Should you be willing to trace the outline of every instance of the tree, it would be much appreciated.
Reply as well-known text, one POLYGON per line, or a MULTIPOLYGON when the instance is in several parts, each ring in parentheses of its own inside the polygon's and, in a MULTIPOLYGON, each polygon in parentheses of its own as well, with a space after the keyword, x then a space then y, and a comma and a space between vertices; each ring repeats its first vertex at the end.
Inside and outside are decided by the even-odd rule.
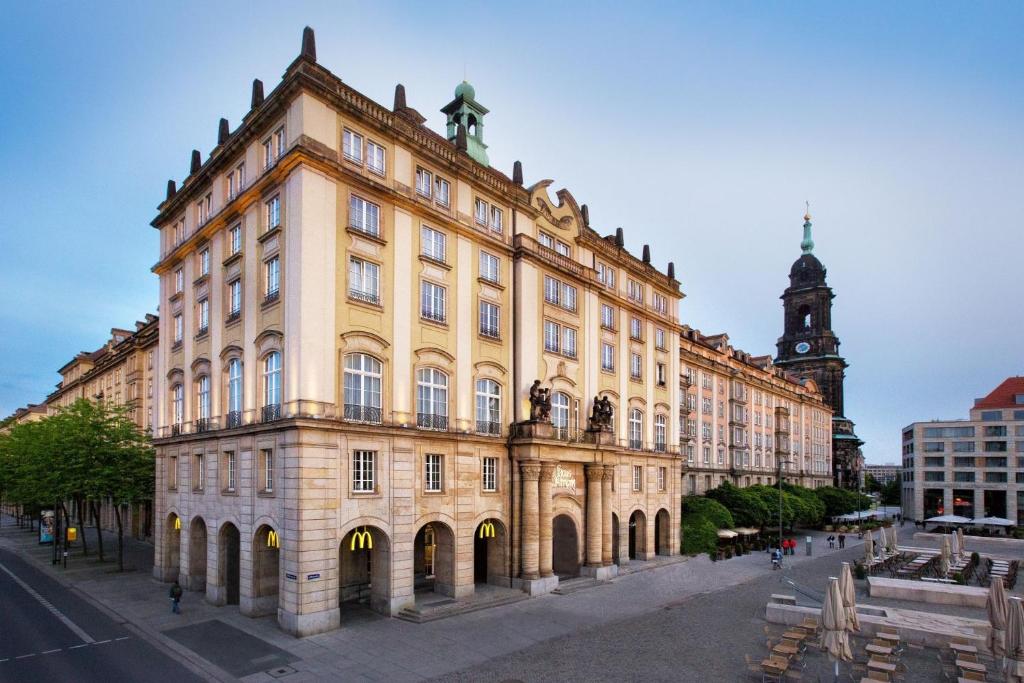
POLYGON ((683 518, 684 524, 688 518, 698 516, 703 517, 711 521, 717 529, 728 529, 736 526, 730 511, 715 500, 700 496, 688 496, 683 499, 683 518))
POLYGON ((736 524, 740 526, 760 528, 768 524, 771 517, 771 511, 762 499, 748 488, 744 489, 739 488, 728 482, 723 482, 720 486, 707 492, 707 497, 718 502, 730 512, 736 524))
POLYGON ((901 500, 902 482, 901 475, 897 474, 896 478, 882 486, 880 491, 881 495, 880 501, 882 505, 901 505, 901 500))
POLYGON ((864 477, 864 484, 863 489, 868 493, 876 493, 882 490, 883 486, 872 474, 866 473, 864 477))

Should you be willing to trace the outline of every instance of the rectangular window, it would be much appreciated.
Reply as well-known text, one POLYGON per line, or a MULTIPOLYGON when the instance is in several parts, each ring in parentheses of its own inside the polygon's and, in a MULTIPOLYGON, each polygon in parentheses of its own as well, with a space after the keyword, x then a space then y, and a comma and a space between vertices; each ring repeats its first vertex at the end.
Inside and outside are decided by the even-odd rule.
POLYGON ((998 410, 990 410, 986 411, 981 411, 981 420, 986 421, 997 421, 1002 420, 1002 411, 998 410))
POLYGON ((480 278, 493 283, 499 283, 500 277, 500 271, 499 258, 484 251, 480 251, 480 278))
POLYGON ((628 283, 628 289, 627 293, 629 298, 642 304, 644 299, 643 289, 643 285, 629 278, 628 283))
POLYGON ((174 315, 174 343, 177 344, 182 342, 183 338, 183 320, 181 314, 174 315))
POLYGON ((555 246, 555 239, 550 235, 542 231, 538 234, 538 241, 541 246, 549 249, 554 250, 555 246))
POLYGON ((232 451, 226 451, 224 454, 225 465, 224 463, 225 489, 228 492, 235 492, 236 476, 236 466, 235 453, 232 451))
POLYGON ((635 317, 631 317, 630 324, 630 337, 635 340, 642 340, 642 323, 639 319, 635 317))
POLYGON ((363 153, 363 139, 361 135, 345 128, 343 135, 343 153, 345 158, 356 163, 362 163, 363 153))
POLYGON ((169 489, 176 490, 178 485, 178 461, 177 456, 169 456, 168 463, 167 481, 169 489))
POLYGON ((655 310, 662 314, 667 314, 668 305, 667 304, 667 298, 661 294, 655 293, 653 295, 653 302, 655 310))
POLYGON ((349 296, 354 299, 374 304, 379 304, 379 265, 354 257, 350 257, 349 280, 349 296))
POLYGON ((635 493, 642 490, 643 471, 643 467, 639 465, 634 465, 632 469, 632 489, 635 493))
POLYGON ((503 232, 503 211, 498 207, 491 206, 490 226, 493 231, 499 233, 503 232))
POLYGON ((607 287, 614 288, 615 284, 615 270, 600 262, 598 262, 596 270, 599 282, 600 282, 607 287))
POLYGON ((430 492, 440 492, 442 489, 442 455, 434 454, 427 454, 425 457, 424 486, 425 491, 430 492))
POLYGON ((438 177, 435 184, 436 192, 435 202, 444 207, 448 207, 450 203, 450 186, 448 181, 438 177))
POLYGON ((430 259, 443 263, 446 261, 446 234, 426 226, 422 226, 421 231, 421 250, 422 255, 430 259))
POLYGON ((1006 472, 985 472, 985 483, 1007 483, 1008 479, 1006 472))
POLYGON ((204 463, 204 456, 201 452, 193 455, 192 485, 194 490, 201 491, 204 489, 205 480, 204 463))
POLYGON ((603 304, 601 306, 601 326, 607 329, 614 330, 614 320, 615 316, 614 309, 611 305, 603 304))
POLYGON ((477 198, 475 201, 475 219, 477 224, 483 227, 486 227, 488 222, 488 205, 484 200, 477 198))
POLYGON ((421 284, 421 317, 432 321, 444 323, 446 320, 446 288, 424 280, 421 284))
POLYGON ((571 247, 567 244, 561 241, 557 241, 555 251, 563 256, 571 258, 571 247))
POLYGON ((184 281, 183 268, 178 268, 174 273, 174 290, 175 294, 181 293, 183 291, 184 281))
POLYGON ((267 230, 271 230, 280 227, 280 197, 276 195, 266 202, 266 222, 267 230))
POLYGON ((279 256, 274 256, 265 263, 265 278, 266 284, 265 297, 268 301, 276 298, 279 294, 280 275, 279 270, 280 263, 279 256))
MULTIPOLYGON (((924 467, 944 467, 945 461, 944 457, 936 457, 924 457, 924 467)), ((955 458, 955 466, 961 467, 964 466, 969 467, 973 466, 973 458, 955 458), (966 466, 962 461, 966 460, 967 462, 966 466)))
POLYGON ((198 334, 201 335, 208 331, 209 323, 209 303, 208 299, 202 299, 198 304, 198 334))
POLYGON ((634 379, 641 379, 642 375, 642 357, 636 353, 631 353, 630 375, 634 379))
POLYGON ((350 198, 350 227, 361 232, 377 237, 380 237, 380 210, 379 206, 371 202, 365 200, 353 194, 350 198))
POLYGON ((602 347, 601 364, 602 370, 609 371, 614 371, 614 360, 615 350, 613 345, 606 343, 602 343, 602 347))
POLYGON ((563 283, 562 286, 562 307, 571 311, 575 311, 577 304, 577 289, 571 285, 563 283))
POLYGON ((375 490, 375 460, 376 452, 367 450, 357 450, 353 452, 352 467, 352 491, 361 493, 372 492, 375 490))
POLYGON ((656 332, 656 346, 658 349, 665 350, 666 348, 666 339, 665 330, 657 327, 656 332))
POLYGON ((229 292, 229 316, 233 318, 238 316, 240 314, 242 295, 240 279, 237 279, 228 284, 229 292))
POLYGON ((544 347, 545 351, 556 353, 560 352, 560 326, 553 322, 544 320, 544 347))
POLYGON ((274 164, 274 156, 272 140, 268 137, 262 144, 263 166, 264 170, 268 169, 274 164))
POLYGON ((366 147, 367 155, 367 169, 373 173, 382 176, 385 174, 385 151, 384 147, 368 140, 366 147))
POLYGON ((984 437, 1002 437, 1007 436, 1007 427, 1004 425, 997 426, 984 426, 984 437))
POLYGON ((573 358, 575 358, 577 354, 576 341, 576 330, 569 327, 563 327, 563 338, 562 351, 564 355, 573 358))
POLYGON ((483 336, 496 339, 500 338, 500 328, 499 307, 492 303, 485 301, 480 301, 479 314, 480 334, 483 336))
POLYGON ((1003 441, 985 441, 984 444, 984 452, 1007 452, 1007 442, 1003 441))
POLYGON ((711 461, 711 446, 703 446, 703 464, 709 465, 711 461))
POLYGON ((482 485, 484 492, 493 492, 497 491, 497 458, 491 457, 483 457, 482 485))
POLYGON ((944 452, 944 442, 923 442, 923 452, 944 452))
POLYGON ((232 255, 240 253, 241 249, 241 244, 242 232, 240 224, 237 224, 231 228, 229 232, 230 250, 230 254, 232 255))
POLYGON ((200 275, 205 276, 209 274, 210 262, 210 254, 209 249, 203 249, 200 254, 200 275))
POLYGON ((284 127, 280 127, 274 132, 275 155, 276 159, 280 159, 284 155, 285 147, 285 132, 284 127))
POLYGON ((658 477, 657 482, 659 491, 665 491, 666 485, 666 467, 658 467, 658 477))
POLYGON ((945 481, 945 476, 944 472, 927 471, 923 474, 925 475, 924 480, 932 482, 940 482, 945 481))
POLYGON ((953 448, 954 452, 975 452, 975 442, 953 442, 953 448))
POLYGON ((433 183, 433 176, 431 172, 421 168, 417 168, 415 180, 416 184, 416 190, 418 194, 426 198, 430 198, 432 195, 433 183))
POLYGON ((544 276, 544 283, 545 301, 556 305, 560 305, 560 292, 561 290, 559 281, 549 276, 544 276))
POLYGON ((245 165, 244 162, 237 166, 233 174, 235 190, 236 194, 244 189, 246 181, 245 172, 245 165))
POLYGON ((658 386, 664 386, 667 384, 666 377, 666 368, 665 364, 660 362, 656 364, 656 381, 658 386))
POLYGON ((273 492, 274 478, 274 461, 272 449, 262 449, 260 459, 260 484, 262 491, 268 493, 273 492))

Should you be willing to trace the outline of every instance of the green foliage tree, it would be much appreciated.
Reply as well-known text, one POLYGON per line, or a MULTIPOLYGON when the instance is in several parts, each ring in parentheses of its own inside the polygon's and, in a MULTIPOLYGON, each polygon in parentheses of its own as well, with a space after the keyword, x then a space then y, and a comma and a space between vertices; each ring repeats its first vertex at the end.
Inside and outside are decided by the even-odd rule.
POLYGON ((725 482, 718 487, 707 492, 707 497, 718 502, 730 512, 737 526, 760 528, 768 524, 771 517, 771 510, 757 493, 750 490, 751 487, 741 489, 728 482, 725 482))
POLYGON ((898 473, 896 479, 883 485, 880 492, 881 494, 880 501, 882 505, 892 506, 901 504, 901 496, 902 484, 901 475, 898 473))
POLYGON ((683 518, 684 524, 688 518, 700 516, 709 520, 715 525, 716 529, 728 529, 736 526, 729 510, 715 500, 700 496, 688 496, 683 499, 683 518))
POLYGON ((683 520, 682 528, 682 547, 684 553, 689 554, 709 553, 714 554, 717 548, 717 529, 714 523, 708 518, 702 515, 694 514, 683 520))

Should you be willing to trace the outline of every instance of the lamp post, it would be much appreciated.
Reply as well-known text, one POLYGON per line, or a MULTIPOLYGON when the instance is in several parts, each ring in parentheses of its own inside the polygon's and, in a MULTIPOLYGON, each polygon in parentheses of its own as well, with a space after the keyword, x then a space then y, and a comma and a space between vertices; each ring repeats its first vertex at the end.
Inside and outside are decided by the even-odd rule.
POLYGON ((790 460, 785 460, 780 458, 777 462, 778 466, 778 477, 779 499, 779 545, 780 551, 782 546, 783 528, 783 491, 782 486, 783 476, 782 472, 784 463, 785 465, 793 464, 794 461, 790 460))

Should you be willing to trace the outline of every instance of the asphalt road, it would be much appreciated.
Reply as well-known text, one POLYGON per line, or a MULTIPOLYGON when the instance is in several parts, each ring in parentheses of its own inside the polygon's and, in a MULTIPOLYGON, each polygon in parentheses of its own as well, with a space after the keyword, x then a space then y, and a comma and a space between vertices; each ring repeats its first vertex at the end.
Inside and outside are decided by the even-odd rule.
POLYGON ((157 680, 174 681, 203 681, 188 669, 79 597, 10 552, 0 550, 0 682, 30 683, 36 681, 94 681, 101 682, 157 680))

